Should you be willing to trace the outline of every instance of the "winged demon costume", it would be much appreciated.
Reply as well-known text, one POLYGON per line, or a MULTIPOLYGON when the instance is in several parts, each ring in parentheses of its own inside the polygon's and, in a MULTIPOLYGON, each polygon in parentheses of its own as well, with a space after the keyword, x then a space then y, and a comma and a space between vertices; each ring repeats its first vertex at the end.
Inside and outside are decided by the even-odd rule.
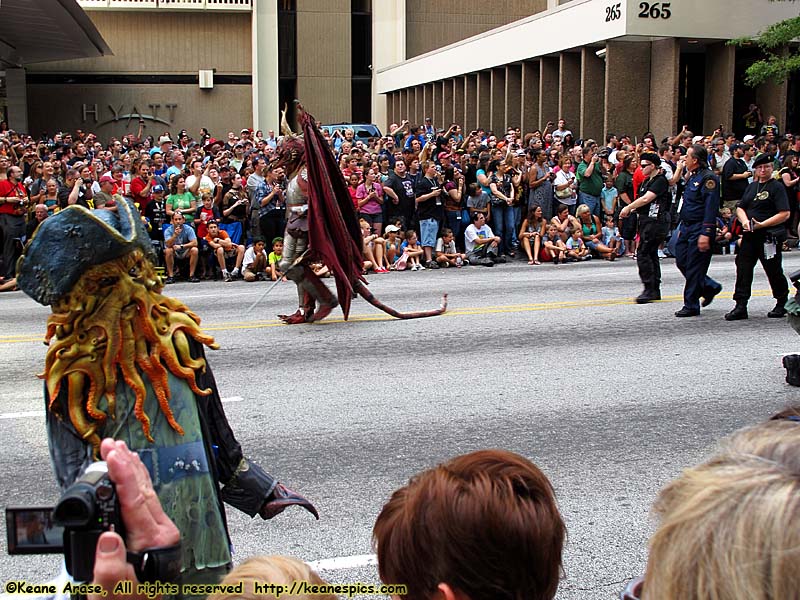
POLYGON ((283 321, 290 324, 318 321, 325 317, 339 304, 347 320, 353 295, 358 294, 373 305, 394 317, 402 319, 422 318, 441 314, 446 311, 447 295, 443 296, 440 308, 432 310, 402 313, 383 304, 369 292, 362 274, 363 257, 362 252, 363 240, 357 217, 343 178, 328 144, 320 132, 313 117, 298 105, 298 116, 303 132, 302 136, 294 135, 288 125, 284 114, 282 120, 283 139, 277 149, 273 165, 283 167, 287 176, 286 198, 287 204, 287 225, 280 269, 298 286, 299 308, 293 315, 279 315, 283 321), (336 282, 337 298, 306 264, 312 259, 321 260, 330 270, 336 282))
POLYGON ((87 464, 97 459, 100 442, 105 436, 123 440, 138 453, 148 470, 165 511, 178 527, 182 537, 184 582, 217 582, 232 562, 223 501, 250 515, 271 518, 292 504, 301 505, 319 518, 311 502, 281 484, 244 455, 226 419, 212 372, 206 360, 204 346, 215 349, 219 346, 200 329, 200 318, 181 302, 160 294, 164 285, 154 269, 152 244, 133 205, 125 200, 115 212, 72 206, 43 221, 18 263, 18 285, 40 304, 52 306, 44 342, 49 343, 44 370, 48 443, 55 474, 62 490, 71 485, 87 464))

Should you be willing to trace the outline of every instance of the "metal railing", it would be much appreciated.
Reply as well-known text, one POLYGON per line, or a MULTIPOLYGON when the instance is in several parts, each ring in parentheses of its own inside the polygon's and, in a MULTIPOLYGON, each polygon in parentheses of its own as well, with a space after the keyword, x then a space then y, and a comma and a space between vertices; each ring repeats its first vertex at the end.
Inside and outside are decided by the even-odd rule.
POLYGON ((254 0, 77 0, 79 5, 85 9, 151 9, 174 10, 209 10, 232 11, 251 11, 254 0))

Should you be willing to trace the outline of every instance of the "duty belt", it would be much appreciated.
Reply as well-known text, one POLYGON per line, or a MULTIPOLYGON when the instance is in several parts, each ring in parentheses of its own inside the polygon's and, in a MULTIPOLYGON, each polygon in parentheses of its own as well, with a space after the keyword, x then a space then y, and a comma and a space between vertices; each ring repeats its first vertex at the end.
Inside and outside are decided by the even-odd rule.
POLYGON ((150 448, 137 450, 138 455, 149 472, 154 486, 166 484, 187 477, 200 474, 209 473, 209 468, 204 445, 202 441, 197 441, 169 447, 150 448))

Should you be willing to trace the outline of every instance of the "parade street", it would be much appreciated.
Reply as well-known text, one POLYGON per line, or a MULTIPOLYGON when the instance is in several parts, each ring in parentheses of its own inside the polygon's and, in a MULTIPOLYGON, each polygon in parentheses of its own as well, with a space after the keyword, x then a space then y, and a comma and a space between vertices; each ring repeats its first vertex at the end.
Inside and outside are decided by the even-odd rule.
MULTIPOLYGON (((672 314, 681 307, 683 281, 672 260, 663 260, 663 301, 645 306, 631 302, 641 289, 634 260, 529 267, 526 263, 370 276, 370 288, 379 299, 399 310, 424 310, 438 306, 442 292, 449 292, 449 309, 445 316, 411 321, 395 321, 357 298, 346 323, 338 309, 321 324, 285 326, 274 315, 294 312, 297 298, 293 283, 279 284, 252 313, 247 309, 270 283, 180 283, 166 288, 202 317, 204 328, 222 347, 207 352, 229 419, 246 454, 317 504, 321 521, 296 507, 267 522, 227 509, 236 561, 255 554, 290 554, 314 563, 329 583, 378 582, 371 556, 371 526, 392 491, 416 473, 461 453, 495 447, 516 451, 537 463, 553 483, 568 530, 563 580, 557 597, 564 600, 615 599, 626 580, 645 571, 647 540, 655 525, 649 509, 659 489, 684 468, 704 459, 725 434, 764 419, 800 396, 785 380, 780 356, 800 350, 800 340, 783 319, 765 318, 774 304, 761 268, 757 266, 748 321, 726 322, 722 316, 733 307, 734 257, 714 257, 709 274, 724 285, 723 293, 697 318, 676 319, 672 314)), ((8 506, 40 506, 54 503, 59 495, 50 466, 44 425, 42 384, 34 375, 43 369, 46 309, 17 291, 0 297, 0 440, 0 490, 8 506)), ((57 556, 7 556, 4 539, 0 560, 0 579, 44 583, 58 572, 57 556)), ((800 251, 783 257, 787 274, 800 268, 800 251)))

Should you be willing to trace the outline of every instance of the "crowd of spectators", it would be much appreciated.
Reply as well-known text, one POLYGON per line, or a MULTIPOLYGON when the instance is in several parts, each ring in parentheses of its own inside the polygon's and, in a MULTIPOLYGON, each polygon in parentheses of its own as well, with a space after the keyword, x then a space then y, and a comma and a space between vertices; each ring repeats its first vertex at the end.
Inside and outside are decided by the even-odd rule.
MULTIPOLYGON (((637 245, 636 214, 621 218, 620 210, 635 199, 643 176, 637 160, 642 152, 657 152, 671 186, 673 227, 677 222, 686 171, 683 159, 691 144, 706 144, 710 166, 720 177, 722 198, 715 252, 735 252, 739 228, 730 215, 752 176, 752 161, 765 151, 776 158, 776 174, 786 187, 792 209, 786 250, 797 243, 800 139, 788 132, 781 133, 773 116, 760 129, 756 128, 741 137, 720 127, 709 135, 696 135, 687 128, 659 141, 649 131, 639 136, 609 133, 604 140, 576 139, 564 118, 529 133, 512 126, 499 133, 480 128, 467 132, 457 123, 438 128, 427 118, 421 126, 402 121, 381 138, 357 139, 352 128, 324 132, 339 164, 364 233, 364 270, 376 273, 496 264, 521 257, 534 267, 543 263, 561 264, 597 258, 635 257, 637 245)), ((285 222, 285 173, 270 163, 281 137, 246 128, 217 139, 203 128, 195 140, 186 130, 143 137, 141 123, 138 133, 102 141, 94 134, 79 130, 35 137, 8 130, 0 131, 0 229, 4 279, 13 278, 16 258, 40 221, 71 204, 114 211, 122 197, 132 201, 142 213, 170 284, 182 275, 193 283, 205 278, 257 280, 282 277, 277 267, 285 222)))

